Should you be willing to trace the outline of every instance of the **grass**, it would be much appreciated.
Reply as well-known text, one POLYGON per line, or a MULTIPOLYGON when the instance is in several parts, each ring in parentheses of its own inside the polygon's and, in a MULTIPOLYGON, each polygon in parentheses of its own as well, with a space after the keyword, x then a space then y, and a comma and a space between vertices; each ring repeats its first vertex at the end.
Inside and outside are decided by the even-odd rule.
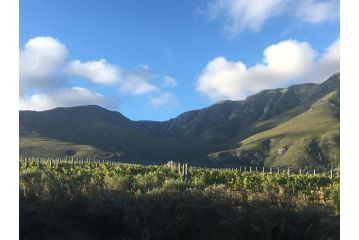
POLYGON ((22 137, 19 142, 20 152, 20 156, 43 156, 54 157, 71 155, 76 157, 80 157, 95 156, 100 155, 104 152, 94 147, 89 145, 83 145, 57 140, 38 137, 22 137))
POLYGON ((173 160, 177 162, 187 162, 201 166, 213 164, 225 166, 277 166, 325 168, 339 168, 339 138, 340 134, 339 121, 339 75, 334 75, 322 84, 302 84, 289 87, 285 89, 264 90, 241 101, 225 101, 205 108, 184 113, 173 119, 164 122, 144 121, 131 121, 119 113, 107 110, 97 106, 83 106, 68 108, 59 108, 42 112, 20 111, 20 155, 53 156, 64 156, 69 155, 89 157, 99 154, 113 159, 144 164, 161 164, 173 160), (287 148, 281 155, 277 153, 281 147, 287 148))
POLYGON ((340 127, 339 122, 336 116, 336 111, 328 104, 336 100, 338 92, 331 92, 313 104, 304 112, 294 117, 289 118, 287 115, 291 115, 300 110, 296 109, 277 118, 257 124, 246 132, 249 132, 262 127, 264 130, 243 139, 237 145, 238 147, 228 152, 258 152, 262 153, 260 161, 265 166, 282 166, 297 167, 314 166, 335 167, 339 165, 339 141, 340 127), (287 147, 287 150, 282 154, 278 154, 278 150, 282 147, 287 147))

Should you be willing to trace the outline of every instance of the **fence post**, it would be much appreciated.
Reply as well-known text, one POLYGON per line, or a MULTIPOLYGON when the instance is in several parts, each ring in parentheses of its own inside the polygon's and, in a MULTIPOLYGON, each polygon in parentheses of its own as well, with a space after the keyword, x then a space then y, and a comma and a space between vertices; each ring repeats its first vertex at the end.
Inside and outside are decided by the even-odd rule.
POLYGON ((25 157, 25 161, 24 166, 26 170, 28 163, 28 157, 25 157))
POLYGON ((300 167, 299 171, 299 175, 302 175, 302 171, 300 167))
POLYGON ((49 159, 50 165, 50 169, 52 169, 52 159, 51 158, 49 159))
POLYGON ((244 172, 246 172, 246 165, 244 168, 244 172))
POLYGON ((313 174, 315 177, 316 173, 315 169, 313 169, 313 170, 313 174))
POLYGON ((273 173, 272 168, 271 166, 270 168, 270 174, 272 174, 273 173))
POLYGON ((281 168, 277 167, 277 173, 280 174, 280 169, 281 168))
POLYGON ((250 170, 248 171, 252 172, 252 169, 250 165, 250 170))
POLYGON ((256 165, 255 170, 257 173, 257 167, 256 165))
POLYGON ((37 162, 37 168, 40 168, 40 157, 38 157, 37 162))
POLYGON ((289 171, 287 173, 289 177, 290 175, 290 169, 289 166, 287 171, 289 171))
POLYGON ((333 169, 331 169, 330 172, 330 177, 332 180, 333 176, 333 169))
POLYGON ((263 176, 265 172, 265 168, 263 166, 262 170, 263 176))
POLYGON ((241 173, 242 170, 241 165, 239 170, 241 173))

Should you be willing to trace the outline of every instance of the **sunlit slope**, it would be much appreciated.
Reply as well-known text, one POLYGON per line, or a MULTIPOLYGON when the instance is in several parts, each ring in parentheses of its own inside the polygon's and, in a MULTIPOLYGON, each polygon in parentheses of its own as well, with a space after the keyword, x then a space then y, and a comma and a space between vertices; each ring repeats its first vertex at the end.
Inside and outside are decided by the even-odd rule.
POLYGON ((106 156, 103 151, 92 146, 88 145, 83 145, 51 139, 49 139, 38 137, 21 137, 19 143, 20 151, 20 155, 25 157, 42 156, 55 157, 62 156, 85 157, 91 156, 96 157, 106 156))
POLYGON ((165 163, 171 160, 203 165, 210 164, 217 164, 231 166, 248 165, 265 166, 319 166, 327 168, 339 166, 339 156, 340 74, 336 73, 320 84, 308 83, 293 85, 286 88, 271 89, 263 90, 243 100, 235 101, 223 101, 201 109, 185 112, 174 118, 162 122, 150 121, 134 121, 115 111, 111 111, 98 106, 81 106, 65 108, 58 108, 40 112, 30 111, 20 111, 19 115, 20 125, 20 155, 31 154, 45 156, 54 156, 55 152, 61 156, 92 155, 99 152, 105 156, 140 163, 165 163), (83 146, 92 146, 94 150, 83 146))
MULTIPOLYGON (((256 124, 252 131, 256 129, 269 124, 278 125, 268 130, 265 130, 246 138, 238 143, 239 147, 231 150, 218 152, 210 155, 213 161, 220 160, 228 162, 233 161, 239 164, 242 163, 270 166, 289 166, 293 167, 318 166, 331 166, 335 167, 339 165, 339 138, 340 134, 339 113, 340 104, 339 99, 339 91, 333 91, 311 105, 309 109, 298 115, 289 119, 287 117, 290 113, 281 115, 283 119, 279 118, 256 124)), ((293 112, 297 111, 294 108, 293 112)))

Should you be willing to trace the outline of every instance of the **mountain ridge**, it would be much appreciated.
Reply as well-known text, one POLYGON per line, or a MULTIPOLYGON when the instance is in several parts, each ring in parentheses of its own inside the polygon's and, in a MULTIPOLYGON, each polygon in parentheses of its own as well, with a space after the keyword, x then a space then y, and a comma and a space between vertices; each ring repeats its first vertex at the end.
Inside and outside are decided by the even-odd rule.
MULTIPOLYGON (((41 112, 31 111, 20 111, 20 139, 35 137, 43 138, 90 146, 99 149, 99 152, 112 153, 112 157, 134 159, 135 162, 165 162, 169 160, 232 165, 249 164, 266 165, 276 165, 267 158, 270 151, 255 150, 261 157, 254 157, 254 153, 249 154, 250 158, 236 158, 232 156, 232 160, 224 160, 213 157, 216 153, 232 151, 241 148, 239 142, 245 143, 244 140, 261 132, 270 130, 305 113, 311 109, 312 105, 324 98, 331 93, 340 92, 340 73, 336 73, 321 84, 308 83, 293 85, 286 88, 263 90, 240 101, 234 101, 228 100, 213 104, 205 108, 185 112, 174 118, 164 121, 156 121, 144 120, 134 121, 115 111, 111 111, 95 105, 91 105, 65 108, 57 108, 41 112)), ((325 110, 326 116, 335 126, 339 125, 339 111, 325 110)), ((20 154, 36 154, 36 148, 25 150, 20 145, 20 154)), ((339 161, 333 161, 328 157, 327 164, 339 165, 339 161)), ((339 96, 333 104, 339 104, 339 96)), ((291 165, 291 161, 287 160, 284 164, 291 165)), ((334 101, 334 94, 328 101, 334 101)), ((337 160, 340 153, 335 153, 337 160)), ((339 135, 339 129, 334 135, 339 135)), ((319 134, 314 138, 320 138, 319 134)), ((311 118, 307 113, 306 117, 311 118)))

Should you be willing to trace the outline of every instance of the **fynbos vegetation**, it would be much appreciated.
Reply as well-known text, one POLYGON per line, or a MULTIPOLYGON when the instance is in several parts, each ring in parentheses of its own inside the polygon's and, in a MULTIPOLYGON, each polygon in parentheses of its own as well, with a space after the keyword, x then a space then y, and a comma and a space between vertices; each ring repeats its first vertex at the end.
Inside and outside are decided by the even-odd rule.
POLYGON ((96 106, 85 106, 65 108, 58 108, 42 112, 20 111, 20 156, 70 156, 79 157, 94 156, 105 158, 119 159, 144 164, 165 164, 168 160, 181 161, 196 164, 236 167, 242 165, 265 166, 311 167, 331 169, 339 167, 339 150, 340 74, 335 74, 322 84, 300 84, 281 89, 264 90, 241 101, 225 101, 202 109, 185 112, 174 118, 163 122, 151 121, 132 121, 120 113, 112 111, 96 106))
POLYGON ((339 173, 298 174, 283 172, 242 171, 235 169, 218 169, 200 168, 182 165, 179 169, 175 162, 160 166, 150 166, 116 163, 64 161, 20 160, 20 233, 22 239, 339 239, 339 173))

